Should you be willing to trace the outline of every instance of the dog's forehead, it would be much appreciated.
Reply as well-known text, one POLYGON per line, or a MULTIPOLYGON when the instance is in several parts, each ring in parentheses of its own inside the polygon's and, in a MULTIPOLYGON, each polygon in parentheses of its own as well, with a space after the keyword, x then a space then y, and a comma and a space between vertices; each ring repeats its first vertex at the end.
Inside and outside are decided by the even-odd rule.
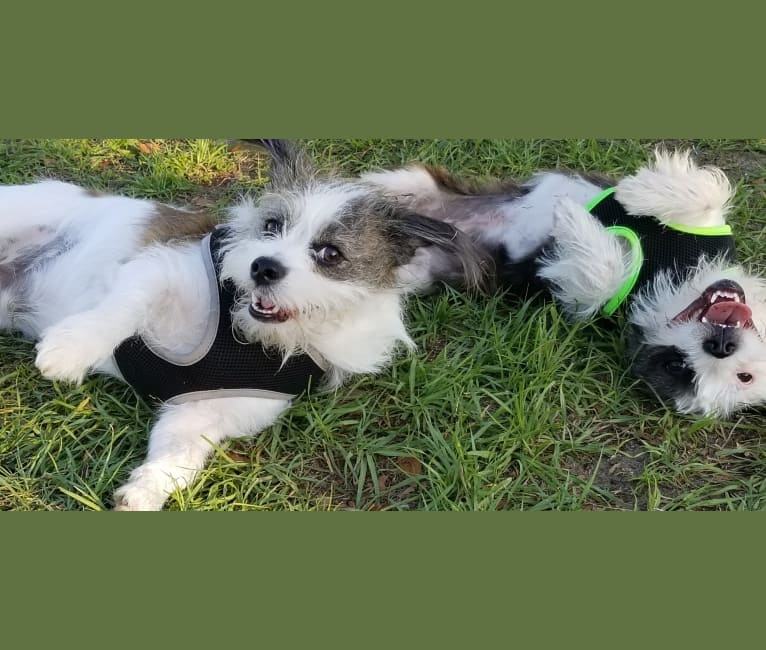
POLYGON ((339 237, 347 239, 353 237, 376 237, 382 235, 384 222, 394 218, 376 198, 365 195, 361 195, 354 198, 345 204, 334 219, 329 219, 322 225, 321 232, 327 237, 339 237))
POLYGON ((288 217, 292 229, 305 235, 312 236, 338 224, 345 224, 346 228, 350 227, 365 212, 359 208, 365 203, 366 192, 362 187, 352 184, 329 184, 310 188, 302 192, 294 203, 288 217))

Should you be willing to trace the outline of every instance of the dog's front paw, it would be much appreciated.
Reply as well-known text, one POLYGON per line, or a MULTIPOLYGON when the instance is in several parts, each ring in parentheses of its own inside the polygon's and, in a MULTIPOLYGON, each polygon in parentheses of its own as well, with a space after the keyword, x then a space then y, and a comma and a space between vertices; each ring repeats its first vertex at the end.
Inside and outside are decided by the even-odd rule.
POLYGON ((79 384, 93 367, 112 352, 102 341, 103 335, 93 331, 92 328, 79 326, 66 320, 44 332, 40 341, 37 345, 37 353, 35 364, 43 376, 51 380, 64 381, 79 384))
POLYGON ((129 482, 117 489, 114 494, 114 511, 157 511, 161 510, 167 497, 167 494, 143 486, 136 482, 129 482))
POLYGON ((116 490, 114 494, 114 510, 153 511, 160 511, 169 495, 173 490, 176 484, 172 476, 173 467, 161 462, 157 463, 147 462, 132 471, 127 482, 116 490))

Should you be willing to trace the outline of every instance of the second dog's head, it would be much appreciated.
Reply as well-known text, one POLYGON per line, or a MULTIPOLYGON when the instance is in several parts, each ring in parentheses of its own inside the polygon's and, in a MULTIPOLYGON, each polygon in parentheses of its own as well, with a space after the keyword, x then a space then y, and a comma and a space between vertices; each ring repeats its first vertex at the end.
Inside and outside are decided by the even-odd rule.
POLYGON ((702 261, 698 269, 681 285, 663 274, 633 302, 630 315, 629 346, 634 371, 663 399, 672 402, 680 412, 724 416, 745 407, 766 403, 766 285, 763 280, 727 263, 702 261))
POLYGON ((448 224, 424 217, 390 202, 375 187, 360 180, 350 180, 319 173, 302 149, 283 140, 250 141, 266 148, 272 157, 269 189, 256 201, 246 199, 231 210, 231 235, 225 245, 221 276, 234 282, 239 295, 232 319, 240 337, 279 347, 287 354, 303 350, 318 354, 340 372, 371 372, 386 362, 396 342, 410 343, 402 318, 401 299, 404 294, 428 286, 426 257, 438 254, 460 269, 470 287, 479 285, 485 273, 483 256, 467 237, 448 224))

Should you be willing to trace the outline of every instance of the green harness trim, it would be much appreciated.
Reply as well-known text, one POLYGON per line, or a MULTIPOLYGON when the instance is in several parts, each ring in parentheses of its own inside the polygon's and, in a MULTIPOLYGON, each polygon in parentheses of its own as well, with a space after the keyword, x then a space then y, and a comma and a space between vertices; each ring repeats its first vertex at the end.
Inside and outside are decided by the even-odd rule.
POLYGON ((621 226, 614 226, 606 228, 606 230, 627 241, 631 249, 632 257, 629 274, 626 280, 616 293, 604 306, 601 311, 604 316, 611 316, 623 304, 635 286, 644 262, 644 254, 640 239, 636 233, 631 229, 621 226))
MULTIPOLYGON (((612 316, 615 312, 626 300, 635 286, 641 272, 645 259, 643 247, 639 235, 633 230, 625 226, 610 226, 605 229, 628 243, 632 257, 628 277, 612 298, 605 304, 601 311, 604 316, 612 316)), ((701 236, 732 236, 732 231, 729 225, 705 227, 693 227, 680 224, 667 223, 665 227, 679 232, 701 236)), ((585 206, 590 213, 604 200, 615 192, 616 187, 606 189, 600 193, 585 206)))

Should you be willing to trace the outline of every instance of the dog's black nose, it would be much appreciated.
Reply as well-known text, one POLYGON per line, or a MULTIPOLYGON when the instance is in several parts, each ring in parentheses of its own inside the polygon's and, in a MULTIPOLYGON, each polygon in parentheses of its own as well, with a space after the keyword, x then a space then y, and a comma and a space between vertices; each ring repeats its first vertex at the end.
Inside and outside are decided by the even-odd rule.
POLYGON ((286 268, 280 262, 273 258, 269 257, 259 257, 252 262, 251 267, 251 276, 257 286, 263 286, 276 283, 286 275, 286 268))
POLYGON ((737 350, 738 344, 738 328, 717 326, 710 337, 705 340, 702 345, 704 351, 719 359, 725 358, 732 355, 737 350))

